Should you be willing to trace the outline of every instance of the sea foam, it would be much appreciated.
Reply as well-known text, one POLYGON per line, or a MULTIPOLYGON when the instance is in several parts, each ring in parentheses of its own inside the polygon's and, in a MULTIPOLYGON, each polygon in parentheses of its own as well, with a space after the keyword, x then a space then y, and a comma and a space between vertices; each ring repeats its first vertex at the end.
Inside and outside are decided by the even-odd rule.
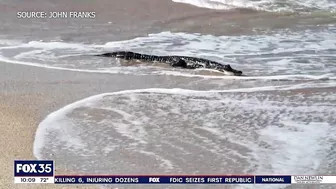
POLYGON ((40 123, 36 133, 34 145, 34 155, 39 159, 53 158, 61 165, 82 173, 129 173, 139 174, 154 173, 194 173, 199 174, 210 173, 283 174, 316 174, 323 165, 334 161, 328 153, 334 153, 331 148, 334 144, 336 121, 334 117, 335 113, 332 103, 335 99, 332 92, 312 92, 288 91, 288 88, 271 88, 201 91, 178 89, 153 89, 132 90, 101 94, 84 99, 68 105, 49 115, 40 123), (83 161, 92 163, 82 164, 83 161))
POLYGON ((312 0, 304 0, 288 1, 266 0, 259 0, 255 1, 251 0, 171 0, 174 2, 190 4, 199 7, 213 9, 221 9, 228 10, 226 9, 244 8, 248 8, 256 10, 271 11, 271 12, 286 11, 291 11, 306 12, 320 10, 324 10, 333 12, 335 11, 336 3, 335 1, 326 0, 322 0, 317 2, 312 0))

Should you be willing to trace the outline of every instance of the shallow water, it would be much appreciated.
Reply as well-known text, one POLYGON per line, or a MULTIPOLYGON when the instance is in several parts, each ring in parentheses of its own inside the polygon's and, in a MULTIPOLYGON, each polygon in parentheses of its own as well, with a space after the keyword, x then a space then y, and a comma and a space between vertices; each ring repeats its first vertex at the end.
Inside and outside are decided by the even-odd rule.
POLYGON ((308 89, 290 90, 286 87, 275 89, 271 87, 248 89, 213 91, 200 91, 177 89, 149 89, 125 91, 103 94, 88 98, 69 105, 49 115, 40 125, 36 135, 34 153, 38 159, 53 158, 67 167, 80 173, 107 174, 113 170, 113 174, 158 174, 162 173, 177 174, 204 174, 208 173, 219 174, 226 172, 237 174, 315 174, 319 172, 329 172, 327 167, 334 165, 335 158, 329 155, 334 154, 336 120, 334 116, 336 112, 334 105, 336 100, 334 92, 308 89), (78 160, 91 163, 78 164, 78 160))
MULTIPOLYGON (((218 37, 209 35, 163 32, 156 34, 150 34, 146 37, 140 37, 133 39, 124 41, 108 42, 104 44, 89 44, 69 43, 61 41, 46 42, 40 41, 33 41, 16 45, 6 45, 11 42, 7 40, 1 43, 6 46, 0 47, 1 56, 3 61, 25 64, 30 63, 37 66, 52 67, 82 71, 93 72, 116 73, 148 75, 173 75, 191 77, 216 78, 224 78, 221 76, 211 76, 199 75, 197 70, 184 70, 167 67, 154 66, 150 64, 137 64, 137 66, 121 66, 120 62, 113 59, 89 56, 95 54, 119 50, 129 50, 143 53, 161 55, 182 55, 199 57, 211 59, 226 64, 231 64, 233 67, 243 71, 247 78, 235 77, 235 79, 284 79, 293 80, 297 78, 308 79, 319 79, 317 78, 335 79, 336 67, 335 61, 336 43, 336 27, 332 25, 328 25, 323 28, 312 30, 311 29, 298 32, 292 32, 287 30, 279 31, 273 35, 233 36, 222 36, 218 37), (144 49, 144 46, 149 47, 144 49)), ((12 41, 13 44, 20 43, 17 41, 12 41)))

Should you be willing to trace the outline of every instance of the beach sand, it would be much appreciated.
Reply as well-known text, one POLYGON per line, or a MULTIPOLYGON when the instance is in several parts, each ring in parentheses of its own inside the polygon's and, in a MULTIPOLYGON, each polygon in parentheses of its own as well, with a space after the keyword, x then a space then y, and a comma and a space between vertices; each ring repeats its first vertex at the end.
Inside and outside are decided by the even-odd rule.
MULTIPOLYGON (((20 188, 65 188, 96 188, 98 187, 78 186, 68 186, 33 184, 14 184, 13 171, 13 159, 35 159, 32 153, 33 144, 36 127, 39 121, 34 114, 36 105, 37 104, 44 101, 43 97, 36 95, 29 96, 25 95, 7 96, 1 94, 0 101, 0 118, 1 122, 0 126, 2 131, 2 139, 0 140, 0 144, 4 153, 0 158, 1 169, 0 172, 0 188, 6 189, 9 188, 13 189, 20 188), (21 103, 17 103, 18 100, 21 103)), ((67 173, 67 171, 61 171, 59 172, 67 173)))
MULTIPOLYGON (((46 70, 42 68, 33 68, 25 66, 6 64, 0 63, 2 77, 8 73, 12 76, 1 79, 0 84, 2 89, 0 93, 0 126, 2 133, 0 144, 2 148, 2 154, 0 157, 0 188, 5 189, 9 188, 13 189, 18 188, 98 188, 93 186, 67 186, 51 185, 23 184, 14 184, 13 169, 14 159, 36 159, 33 155, 33 145, 36 129, 40 121, 49 113, 65 104, 64 98, 69 100, 67 101, 72 103, 71 96, 81 97, 75 90, 67 91, 59 83, 60 78, 54 77, 49 77, 45 74, 41 74, 46 70), (28 75, 22 74, 26 69, 30 70, 28 75), (25 81, 27 76, 31 78, 25 81), (36 83, 31 81, 36 79, 36 83), (51 90, 49 94, 45 92, 51 90)), ((68 82, 71 83, 71 73, 62 73, 62 79, 69 79, 68 82)), ((70 172, 65 169, 63 170, 57 170, 56 172, 65 174, 70 172)), ((77 88, 77 83, 68 84, 69 88, 77 88)), ((54 73, 59 71, 50 71, 54 73)))

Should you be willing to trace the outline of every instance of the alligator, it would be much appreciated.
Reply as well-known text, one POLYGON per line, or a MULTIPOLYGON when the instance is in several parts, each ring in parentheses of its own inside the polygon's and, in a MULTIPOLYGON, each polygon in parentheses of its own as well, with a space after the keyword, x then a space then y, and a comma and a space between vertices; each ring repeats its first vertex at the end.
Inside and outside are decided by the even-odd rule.
POLYGON ((115 52, 105 53, 96 55, 94 56, 113 57, 128 60, 137 60, 149 62, 157 62, 170 64, 172 67, 176 67, 188 69, 192 69, 203 68, 216 70, 222 72, 223 72, 229 75, 242 76, 242 71, 236 70, 232 68, 229 64, 225 65, 217 62, 201 58, 185 56, 161 56, 144 54, 128 51, 117 51, 115 52))

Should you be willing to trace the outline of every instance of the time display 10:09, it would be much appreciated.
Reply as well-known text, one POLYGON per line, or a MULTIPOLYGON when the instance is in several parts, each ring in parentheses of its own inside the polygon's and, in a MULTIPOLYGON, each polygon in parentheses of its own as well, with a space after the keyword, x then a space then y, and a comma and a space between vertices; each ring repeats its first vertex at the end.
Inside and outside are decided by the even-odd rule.
POLYGON ((24 178, 20 178, 21 183, 45 183, 47 182, 49 178, 40 178, 28 177, 26 178, 22 177, 24 178))
POLYGON ((20 180, 22 183, 27 182, 35 182, 36 180, 36 178, 21 178, 20 180))

